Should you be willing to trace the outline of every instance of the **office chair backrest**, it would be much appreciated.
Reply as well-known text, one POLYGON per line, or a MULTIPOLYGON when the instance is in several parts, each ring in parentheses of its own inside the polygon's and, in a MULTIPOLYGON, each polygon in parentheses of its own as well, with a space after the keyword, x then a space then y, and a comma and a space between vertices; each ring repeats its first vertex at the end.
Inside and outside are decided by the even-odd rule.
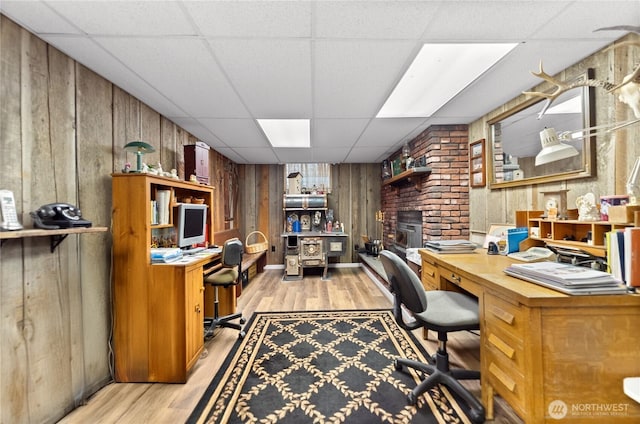
POLYGON ((243 249, 243 245, 241 241, 237 238, 226 240, 223 246, 222 255, 222 266, 227 267, 239 266, 242 261, 243 249))
POLYGON ((396 300, 396 307, 399 308, 399 303, 403 304, 409 310, 414 313, 419 313, 424 312, 427 308, 427 301, 424 288, 420 280, 407 264, 397 255, 387 250, 383 250, 380 254, 380 258, 389 281, 396 300))

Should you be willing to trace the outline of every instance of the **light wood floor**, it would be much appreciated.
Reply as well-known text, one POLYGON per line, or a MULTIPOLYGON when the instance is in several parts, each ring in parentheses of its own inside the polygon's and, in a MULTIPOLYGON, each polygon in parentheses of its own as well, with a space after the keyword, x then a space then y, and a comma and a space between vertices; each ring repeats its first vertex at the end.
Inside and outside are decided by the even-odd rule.
MULTIPOLYGON (((76 409, 59 422, 64 424, 87 423, 183 423, 188 417, 208 385, 222 364, 227 354, 237 338, 237 332, 231 329, 219 329, 214 338, 205 343, 205 351, 193 369, 186 384, 111 383, 90 398, 86 404, 76 409)), ((324 281, 318 276, 307 276, 301 281, 282 281, 282 270, 268 270, 256 276, 243 290, 238 300, 238 307, 248 319, 254 311, 337 310, 344 309, 371 309, 390 308, 393 302, 360 268, 337 268, 330 270, 330 281, 324 281)), ((466 332, 450 334, 448 345, 452 366, 479 369, 479 336, 466 332)), ((523 423, 504 402, 496 397, 495 414, 495 423, 523 423)), ((478 381, 463 382, 479 397, 480 386, 478 381)), ((432 334, 428 341, 423 341, 428 352, 435 352, 436 346, 432 334)), ((421 330, 416 330, 416 337, 421 338, 421 330)))

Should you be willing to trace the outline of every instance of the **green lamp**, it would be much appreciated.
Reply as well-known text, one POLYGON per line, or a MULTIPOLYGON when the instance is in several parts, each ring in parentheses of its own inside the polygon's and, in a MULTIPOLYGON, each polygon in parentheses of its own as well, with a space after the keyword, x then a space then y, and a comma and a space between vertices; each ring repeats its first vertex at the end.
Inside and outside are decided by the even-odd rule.
POLYGON ((141 141, 131 141, 124 146, 124 151, 135 153, 137 157, 137 168, 136 172, 140 172, 142 169, 142 162, 141 158, 143 154, 156 152, 152 146, 145 142, 141 141))

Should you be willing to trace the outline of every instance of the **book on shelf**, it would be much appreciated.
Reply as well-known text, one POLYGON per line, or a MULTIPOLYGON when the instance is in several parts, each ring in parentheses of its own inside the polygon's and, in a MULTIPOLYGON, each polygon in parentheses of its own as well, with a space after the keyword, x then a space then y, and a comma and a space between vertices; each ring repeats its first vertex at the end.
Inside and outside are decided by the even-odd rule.
POLYGON ((157 190, 156 194, 156 198, 158 214, 158 224, 169 224, 169 207, 171 194, 171 190, 157 190))
POLYGON ((631 287, 640 287, 640 227, 626 227, 624 233, 624 261, 626 280, 626 284, 631 287))
POLYGON ((640 227, 625 227, 627 228, 610 231, 605 234, 605 244, 607 255, 607 264, 612 275, 621 280, 630 287, 640 287, 640 227))

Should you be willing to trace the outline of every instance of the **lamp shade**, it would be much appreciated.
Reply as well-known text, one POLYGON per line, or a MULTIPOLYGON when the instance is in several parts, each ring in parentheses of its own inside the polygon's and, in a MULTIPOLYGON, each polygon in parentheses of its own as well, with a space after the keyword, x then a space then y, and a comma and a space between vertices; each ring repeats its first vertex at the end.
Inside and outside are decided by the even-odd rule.
POLYGON ((145 142, 141 141, 131 141, 124 146, 124 151, 135 153, 137 157, 137 171, 140 172, 142 168, 141 155, 148 153, 152 153, 156 150, 149 144, 145 142))
POLYGON ((545 128, 540 134, 542 149, 535 158, 535 165, 537 166, 563 159, 575 156, 579 154, 578 150, 572 146, 560 142, 554 128, 545 128))

